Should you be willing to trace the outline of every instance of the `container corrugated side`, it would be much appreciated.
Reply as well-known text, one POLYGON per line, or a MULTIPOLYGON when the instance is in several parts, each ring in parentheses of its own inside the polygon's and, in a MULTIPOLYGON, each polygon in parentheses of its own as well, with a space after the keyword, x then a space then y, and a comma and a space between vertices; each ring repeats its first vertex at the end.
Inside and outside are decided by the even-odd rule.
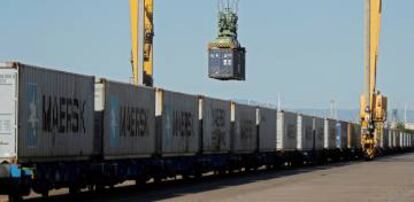
MULTIPOLYGON (((145 157, 149 157, 154 154, 156 149, 155 128, 155 89, 146 87, 105 80, 102 80, 96 84, 96 94, 103 94, 95 98, 103 97, 102 122, 103 140, 103 155, 104 159, 134 158, 145 157)), ((100 114, 100 108, 97 102, 96 108, 96 112, 100 114)))
POLYGON ((355 124, 353 137, 352 138, 352 147, 355 148, 359 149, 362 148, 361 141, 361 125, 357 124, 355 124))
POLYGON ((297 149, 300 150, 312 150, 314 146, 313 127, 313 118, 310 116, 303 115, 299 114, 297 117, 297 149))
POLYGON ((393 129, 389 129, 388 134, 388 148, 393 148, 393 133, 394 133, 393 129))
POLYGON ((355 124, 351 123, 348 123, 347 126, 347 147, 348 149, 352 149, 352 138, 354 135, 352 134, 356 131, 354 130, 355 124))
POLYGON ((275 151, 276 149, 276 144, 277 126, 276 122, 277 118, 277 110, 273 109, 261 107, 259 109, 258 107, 258 112, 259 134, 259 151, 264 152, 271 151, 275 151))
POLYGON ((346 149, 347 147, 347 133, 348 135, 347 128, 348 130, 347 122, 341 121, 337 121, 336 126, 336 148, 339 149, 346 149))
POLYGON ((388 144, 389 136, 388 138, 389 133, 389 129, 387 128, 385 128, 383 133, 382 138, 381 145, 380 143, 381 148, 388 148, 388 146, 389 142, 388 144))
POLYGON ((326 118, 324 121, 324 140, 325 140, 324 144, 324 148, 327 149, 335 149, 336 147, 336 120, 326 118))
POLYGON ((231 147, 232 152, 237 153, 249 153, 254 152, 257 148, 257 139, 258 139, 256 119, 256 107, 237 103, 233 102, 231 107, 232 113, 232 121, 234 125, 233 127, 232 142, 231 147))
POLYGON ((400 139, 401 134, 400 136, 400 131, 396 131, 395 134, 395 146, 396 148, 400 148, 401 144, 400 143, 401 140, 400 139))
POLYGON ((202 153, 222 153, 230 151, 230 144, 231 122, 230 118, 231 114, 231 102, 212 98, 204 97, 199 97, 199 115, 201 120, 202 130, 202 153))
POLYGON ((193 155, 197 153, 200 149, 199 124, 199 118, 198 97, 196 96, 174 92, 161 89, 156 89, 156 130, 157 142, 159 153, 164 156, 193 155))
POLYGON ((17 153, 20 162, 53 161, 78 160, 88 159, 93 155, 97 154, 97 145, 94 145, 94 77, 86 76, 47 69, 16 63, 14 67, 18 69, 18 122, 19 124, 17 141, 18 145, 17 153))
POLYGON ((323 150, 324 146, 324 118, 314 117, 314 122, 315 138, 315 146, 316 150, 323 150))
POLYGON ((290 112, 282 111, 277 113, 277 150, 285 150, 283 151, 296 150, 297 148, 297 118, 298 114, 290 112))

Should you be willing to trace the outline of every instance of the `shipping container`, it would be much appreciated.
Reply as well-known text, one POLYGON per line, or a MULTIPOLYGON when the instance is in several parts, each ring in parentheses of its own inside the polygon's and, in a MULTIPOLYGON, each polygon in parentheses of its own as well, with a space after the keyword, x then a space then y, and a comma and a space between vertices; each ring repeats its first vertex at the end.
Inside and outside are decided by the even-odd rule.
POLYGON ((196 96, 160 89, 156 89, 156 138, 157 150, 161 155, 166 156, 193 155, 200 151, 199 122, 199 116, 198 97, 196 96))
POLYGON ((0 92, 2 96, 0 103, 0 161, 7 160, 22 162, 67 161, 88 159, 98 152, 94 144, 94 77, 80 75, 17 63, 5 63, 0 65, 0 92))
POLYGON ((142 86, 138 86, 100 79, 95 84, 95 117, 96 121, 95 128, 96 138, 103 137, 102 154, 104 159, 151 157, 156 152, 155 137, 155 89, 142 86))
POLYGON ((351 136, 352 142, 352 148, 354 148, 358 149, 362 148, 361 139, 361 125, 359 124, 355 124, 354 126, 354 130, 352 138, 351 136))
POLYGON ((393 129, 389 129, 388 134, 388 148, 391 148, 389 149, 393 148, 393 129))
POLYGON ((398 131, 394 130, 392 130, 392 135, 391 133, 392 137, 392 148, 395 149, 397 148, 397 143, 398 131))
POLYGON ((237 153, 251 153, 257 150, 258 144, 257 124, 257 120, 256 115, 257 117, 256 107, 232 102, 231 109, 231 120, 233 124, 233 132, 231 140, 231 148, 232 152, 237 153))
POLYGON ((245 80, 245 58, 246 52, 244 48, 239 48, 235 49, 231 48, 209 48, 209 58, 208 62, 209 70, 209 77, 212 78, 222 80, 245 80))
POLYGON ((394 136, 395 140, 395 148, 400 148, 401 144, 400 143, 400 131, 395 131, 395 138, 394 136))
POLYGON ((390 129, 386 128, 385 127, 382 137, 381 145, 380 143, 381 148, 385 149, 388 148, 389 144, 389 139, 390 129))
POLYGON ((230 151, 231 123, 231 102, 222 100, 205 97, 199 97, 199 117, 201 121, 202 129, 202 153, 222 153, 230 151))
POLYGON ((347 147, 347 140, 348 130, 347 132, 348 127, 348 123, 343 121, 337 121, 336 126, 336 148, 339 149, 346 149, 347 147))
POLYGON ((324 118, 314 117, 314 124, 313 128, 315 132, 315 149, 318 150, 322 150, 324 147, 324 118))
POLYGON ((324 123, 324 148, 329 150, 337 148, 336 147, 336 130, 337 132, 336 125, 336 120, 325 118, 324 123))
POLYGON ((315 140, 314 136, 313 125, 313 117, 299 114, 297 117, 297 149, 300 150, 312 150, 314 147, 315 140))
POLYGON ((352 145, 353 137, 355 137, 355 134, 353 133, 357 132, 355 130, 355 124, 353 123, 348 123, 347 126, 348 127, 347 130, 347 147, 348 149, 352 149, 353 147, 352 145))
POLYGON ((276 150, 276 146, 277 126, 277 111, 274 109, 266 108, 260 107, 262 108, 258 108, 258 113, 259 135, 259 151, 263 152, 274 151, 276 150))
POLYGON ((277 150, 283 150, 287 151, 292 150, 296 150, 297 148, 297 118, 298 114, 290 112, 282 111, 277 113, 277 150))

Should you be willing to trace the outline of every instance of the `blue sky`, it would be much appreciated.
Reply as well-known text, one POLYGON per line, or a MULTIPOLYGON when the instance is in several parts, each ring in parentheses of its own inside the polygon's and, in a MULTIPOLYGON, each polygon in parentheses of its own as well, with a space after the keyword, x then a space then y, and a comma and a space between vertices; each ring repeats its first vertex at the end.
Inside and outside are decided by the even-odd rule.
MULTIPOLYGON (((266 103, 275 103, 279 92, 282 97, 282 106, 292 108, 328 108, 330 99, 335 99, 339 108, 359 108, 359 97, 363 84, 363 0, 241 0, 240 7, 239 40, 247 49, 247 82, 222 82, 209 79, 207 75, 207 42, 216 38, 216 0, 155 0, 155 85, 173 90, 222 98, 248 99, 266 103)), ((114 79, 128 81, 131 74, 129 61, 130 53, 129 9, 127 0, 36 0, 0 0, 0 61, 12 60, 114 79)), ((414 95, 412 88, 414 70, 412 63, 414 52, 414 0, 384 0, 383 18, 380 53, 378 83, 380 90, 390 97, 390 107, 399 107, 405 103, 414 109, 414 95)))

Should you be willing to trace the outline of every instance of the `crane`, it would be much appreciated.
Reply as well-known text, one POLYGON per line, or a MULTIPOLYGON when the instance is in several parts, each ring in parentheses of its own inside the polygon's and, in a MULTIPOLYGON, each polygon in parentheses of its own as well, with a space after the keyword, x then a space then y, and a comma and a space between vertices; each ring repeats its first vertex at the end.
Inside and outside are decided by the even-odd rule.
MULTIPOLYGON (((237 27, 238 15, 237 17, 238 0, 228 0, 225 2, 222 0, 219 12, 219 37, 213 42, 208 45, 209 53, 209 77, 221 80, 245 80, 245 48, 242 47, 237 40, 237 27), (210 57, 217 55, 219 57, 210 57)), ((153 86, 153 48, 154 26, 153 18, 154 0, 129 0, 130 6, 130 18, 132 50, 131 53, 132 79, 135 85, 153 86)))
MULTIPOLYGON (((378 140, 383 130, 387 114, 387 97, 383 96, 376 88, 376 81, 379 43, 382 6, 382 0, 365 0, 366 8, 366 28, 364 76, 364 90, 360 100, 361 143, 366 159, 372 159, 376 156, 378 140)), ((131 23, 132 55, 131 60, 133 76, 132 75, 134 85, 140 85, 153 86, 153 39, 154 35, 153 14, 154 5, 153 0, 130 0, 131 23)), ((241 47, 237 41, 237 10, 231 10, 229 5, 219 12, 219 36, 214 42, 209 44, 210 69, 214 69, 217 66, 225 66, 223 62, 224 61, 231 65, 229 70, 243 69, 239 76, 234 76, 234 73, 228 74, 221 73, 214 75, 216 71, 212 71, 210 77, 225 80, 233 79, 240 80, 244 80, 244 59, 245 50, 241 47), (227 55, 232 52, 233 57, 239 58, 241 66, 233 66, 234 62, 229 63, 228 58, 223 57, 227 55), (222 51, 222 44, 231 44, 225 47, 229 50, 222 51), (218 59, 212 57, 216 55, 220 55, 218 59), (214 53, 221 50, 220 54, 214 53), (230 51, 228 54, 224 51, 230 51)))
POLYGON ((153 40, 154 34, 153 15, 153 11, 154 5, 153 0, 130 0, 130 14, 131 36, 132 47, 131 54, 132 75, 133 83, 137 85, 153 86, 153 40), (143 29, 139 28, 143 27, 143 29))
POLYGON ((377 148, 379 140, 382 135, 387 115, 387 97, 383 96, 376 88, 376 81, 378 57, 379 42, 381 22, 382 0, 365 0, 366 25, 365 42, 364 82, 364 90, 360 100, 360 110, 361 132, 361 142, 364 155, 366 160, 372 160, 377 154, 377 148))

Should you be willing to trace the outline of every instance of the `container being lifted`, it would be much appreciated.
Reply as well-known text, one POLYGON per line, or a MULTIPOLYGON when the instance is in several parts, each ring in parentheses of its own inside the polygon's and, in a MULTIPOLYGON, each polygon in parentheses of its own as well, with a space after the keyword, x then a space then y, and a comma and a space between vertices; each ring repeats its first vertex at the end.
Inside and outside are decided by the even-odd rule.
POLYGON ((210 78, 221 80, 245 80, 245 58, 246 52, 245 48, 241 46, 237 39, 238 19, 237 11, 238 9, 238 0, 219 0, 218 27, 218 37, 213 41, 208 44, 208 52, 209 56, 208 65, 210 78))

